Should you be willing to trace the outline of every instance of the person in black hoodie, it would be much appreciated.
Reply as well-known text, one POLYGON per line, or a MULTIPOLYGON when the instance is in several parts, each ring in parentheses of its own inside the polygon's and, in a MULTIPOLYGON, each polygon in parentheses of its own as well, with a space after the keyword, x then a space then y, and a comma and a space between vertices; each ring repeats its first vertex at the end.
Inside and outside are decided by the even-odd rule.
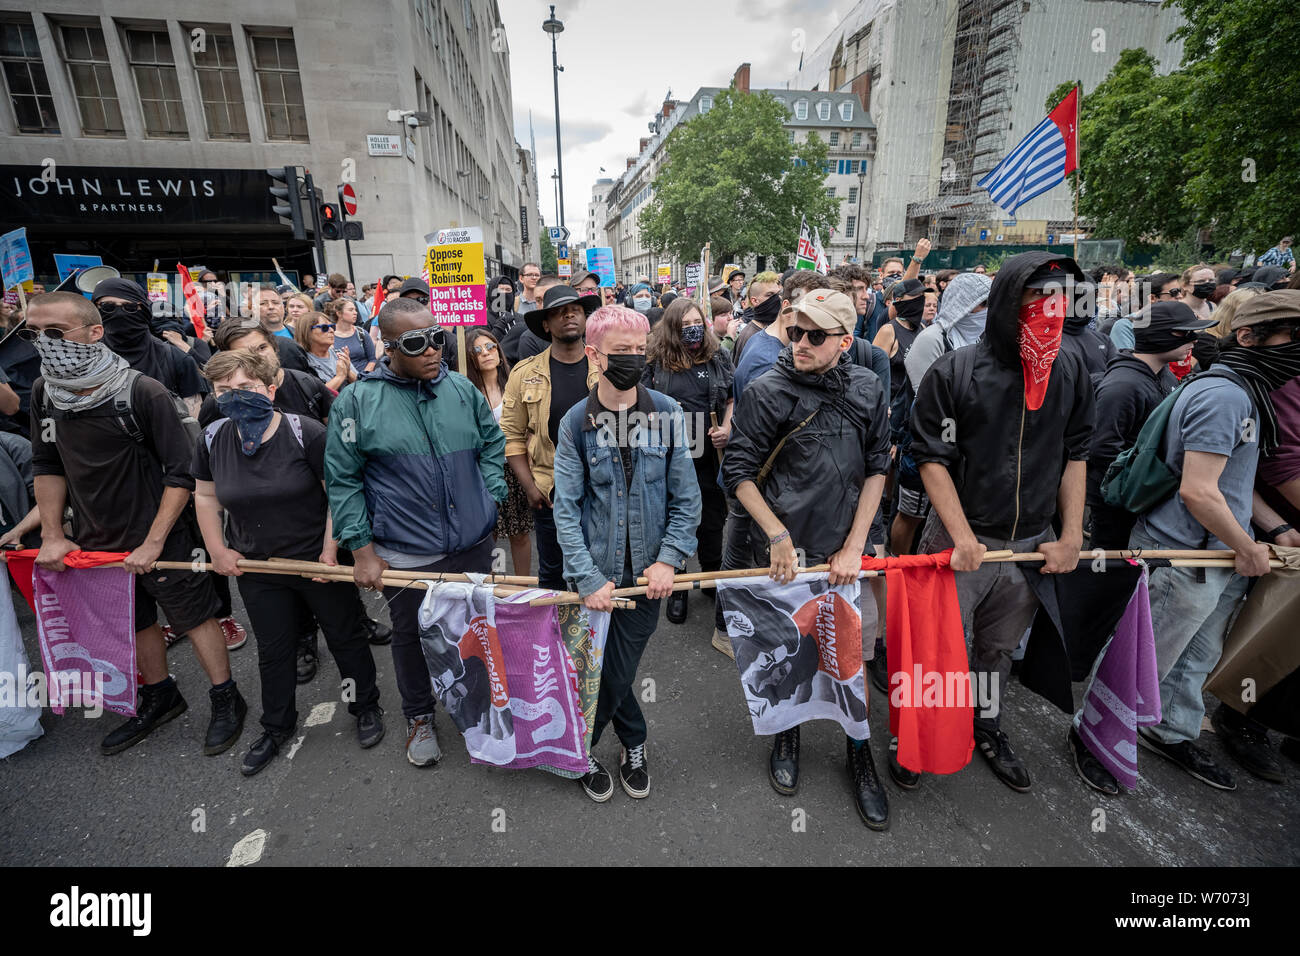
POLYGON ((1135 350, 1120 352, 1109 362, 1096 392, 1096 421, 1087 468, 1087 501, 1091 518, 1091 547, 1111 550, 1126 549, 1137 516, 1104 503, 1100 488, 1107 469, 1120 453, 1133 445, 1151 412, 1179 384, 1168 363, 1184 360, 1194 347, 1198 332, 1216 321, 1197 319, 1189 307, 1177 301, 1159 301, 1141 312, 1134 323, 1135 350))
MULTIPOLYGON (((1010 673, 1011 655, 1038 609, 1038 600, 1016 564, 982 564, 986 550, 1039 551, 1046 557, 1040 573, 1067 573, 1075 569, 1082 544, 1086 465, 1094 426, 1094 392, 1081 359, 1059 345, 1074 286, 1084 275, 1072 258, 1033 250, 1012 256, 1002 265, 990 289, 985 333, 974 346, 940 355, 922 380, 913 409, 913 454, 933 508, 921 537, 919 551, 930 553, 953 547, 951 559, 965 629, 971 644, 971 677, 982 691, 975 721, 975 741, 997 777, 1020 793, 1031 788, 1030 776, 1000 728, 998 699, 1010 673), (1052 525, 1059 512, 1062 530, 1058 540, 1052 525)), ((889 771, 902 788, 915 787, 920 775, 899 764, 892 750, 889 771)))
POLYGON ((502 275, 492 279, 487 286, 488 292, 487 310, 488 314, 488 326, 497 340, 501 341, 521 317, 514 311, 515 297, 514 283, 508 276, 502 275))
POLYGON ((1074 351, 1085 366, 1095 392, 1109 363, 1119 352, 1109 337, 1099 333, 1094 324, 1097 307, 1097 289, 1094 283, 1086 281, 1074 285, 1073 306, 1065 319, 1060 349, 1074 351))

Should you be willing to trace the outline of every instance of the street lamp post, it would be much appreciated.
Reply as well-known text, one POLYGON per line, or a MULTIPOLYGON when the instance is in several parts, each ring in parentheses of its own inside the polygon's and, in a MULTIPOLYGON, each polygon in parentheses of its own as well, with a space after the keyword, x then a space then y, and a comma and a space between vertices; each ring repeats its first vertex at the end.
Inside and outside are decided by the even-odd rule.
POLYGON ((555 17, 555 5, 550 5, 550 17, 542 25, 543 30, 551 36, 552 41, 556 139, 557 163, 557 198, 559 226, 564 227, 561 145, 558 91, 558 74, 564 68, 559 66, 555 36, 564 30, 563 22, 555 17))
POLYGON ((859 180, 859 189, 857 215, 855 222, 855 260, 860 259, 859 251, 860 245, 860 239, 862 231, 862 222, 861 211, 865 177, 865 161, 859 168, 858 176, 859 180))
POLYGON ((561 209, 559 186, 559 177, 558 170, 553 171, 552 179, 555 194, 556 214, 556 221, 562 224, 561 219, 562 214, 561 209))

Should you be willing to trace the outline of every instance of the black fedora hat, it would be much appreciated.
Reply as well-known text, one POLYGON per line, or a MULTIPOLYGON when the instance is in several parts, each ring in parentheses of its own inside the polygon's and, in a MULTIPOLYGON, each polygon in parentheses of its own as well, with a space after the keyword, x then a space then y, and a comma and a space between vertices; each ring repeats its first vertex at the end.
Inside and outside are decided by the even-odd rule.
POLYGON ((542 307, 525 314, 524 318, 529 329, 536 335, 546 341, 550 341, 552 337, 542 323, 559 309, 570 304, 577 304, 582 307, 586 316, 590 316, 593 311, 601 305, 601 297, 597 295, 580 296, 576 289, 568 285, 560 284, 548 288, 544 294, 542 307))

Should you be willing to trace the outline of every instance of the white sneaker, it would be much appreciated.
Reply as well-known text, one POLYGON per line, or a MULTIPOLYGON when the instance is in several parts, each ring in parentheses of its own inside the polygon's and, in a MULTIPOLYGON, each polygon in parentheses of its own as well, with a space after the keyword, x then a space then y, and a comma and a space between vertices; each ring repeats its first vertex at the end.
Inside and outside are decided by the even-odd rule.
POLYGON ((434 715, 431 713, 414 718, 407 718, 408 742, 406 750, 407 759, 411 764, 420 767, 436 764, 442 757, 434 725, 434 715))

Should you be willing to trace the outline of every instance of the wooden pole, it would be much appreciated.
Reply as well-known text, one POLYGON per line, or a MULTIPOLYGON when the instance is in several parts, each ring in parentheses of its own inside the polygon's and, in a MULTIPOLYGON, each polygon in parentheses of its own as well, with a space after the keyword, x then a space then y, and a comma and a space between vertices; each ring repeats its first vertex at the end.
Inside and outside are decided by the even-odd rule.
POLYGON ((1081 84, 1075 86, 1077 91, 1076 102, 1076 109, 1074 130, 1076 151, 1076 167, 1074 173, 1073 208, 1074 222, 1074 240, 1073 257, 1077 264, 1079 251, 1079 230, 1078 207, 1079 187, 1081 176, 1078 153, 1079 135, 1079 118, 1081 110, 1081 101, 1082 97, 1081 84))
POLYGON ((461 375, 466 375, 466 362, 467 358, 466 353, 464 325, 458 325, 456 328, 456 337, 458 354, 457 359, 458 370, 461 375))

